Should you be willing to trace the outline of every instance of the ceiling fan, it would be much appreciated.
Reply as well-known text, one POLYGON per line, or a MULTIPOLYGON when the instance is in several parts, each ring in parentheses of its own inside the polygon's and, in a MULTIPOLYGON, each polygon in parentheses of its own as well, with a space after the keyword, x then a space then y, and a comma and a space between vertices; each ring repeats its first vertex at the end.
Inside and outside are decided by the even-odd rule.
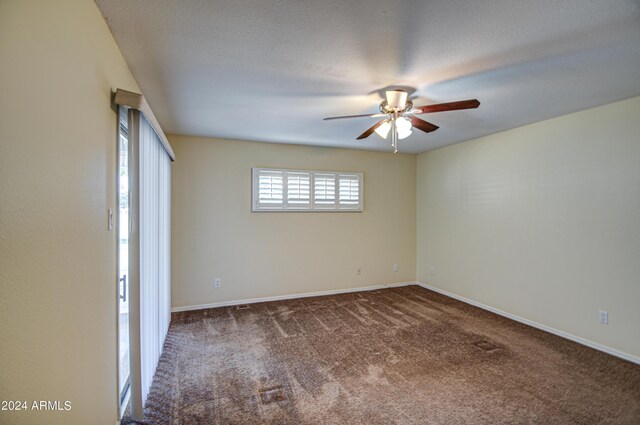
POLYGON ((398 150, 398 140, 410 136, 412 127, 428 133, 437 130, 439 127, 416 116, 416 115, 437 112, 477 108, 481 103, 475 99, 413 107, 413 102, 408 99, 408 92, 401 90, 387 90, 385 94, 386 99, 382 101, 379 107, 381 113, 344 116, 328 117, 323 120, 369 117, 383 118, 359 136, 357 140, 365 139, 375 132, 385 140, 391 132, 391 143, 395 154, 398 150))

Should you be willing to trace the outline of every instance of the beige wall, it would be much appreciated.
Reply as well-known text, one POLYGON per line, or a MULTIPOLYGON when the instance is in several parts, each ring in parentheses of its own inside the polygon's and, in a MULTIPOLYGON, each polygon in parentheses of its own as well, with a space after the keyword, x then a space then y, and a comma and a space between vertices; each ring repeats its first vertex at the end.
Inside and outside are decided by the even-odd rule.
POLYGON ((117 418, 116 343, 115 232, 107 232, 107 208, 115 208, 116 113, 110 108, 111 90, 118 87, 136 91, 137 86, 95 4, 91 1, 50 1, 2 0, 0 4, 0 390, 1 400, 70 400, 72 408, 69 412, 0 412, 0 424, 115 424, 117 418))
POLYGON ((172 170, 172 305, 178 307, 252 298, 340 289, 415 280, 415 156, 365 151, 169 136, 177 157, 172 170), (251 170, 253 166, 364 172, 364 213, 251 213, 251 170), (215 290, 212 286, 214 277, 222 278, 222 288, 215 290), (356 265, 362 266, 362 275, 356 275, 356 265), (399 272, 393 273, 393 263, 399 264, 399 272))
POLYGON ((417 205, 418 215, 417 272, 418 280, 502 310, 636 356, 640 355, 640 98, 632 99, 541 122, 422 154, 418 157, 417 205), (609 325, 598 324, 599 309, 609 311, 609 325))

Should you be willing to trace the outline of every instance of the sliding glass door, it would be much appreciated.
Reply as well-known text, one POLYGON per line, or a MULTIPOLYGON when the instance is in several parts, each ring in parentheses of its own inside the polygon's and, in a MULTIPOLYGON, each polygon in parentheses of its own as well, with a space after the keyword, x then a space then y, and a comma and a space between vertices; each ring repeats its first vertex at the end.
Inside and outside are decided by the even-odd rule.
POLYGON ((144 406, 162 351, 170 320, 170 223, 171 163, 175 158, 173 151, 145 99, 141 95, 118 88, 113 101, 119 106, 118 116, 119 127, 117 173, 118 177, 118 274, 117 285, 118 301, 118 389, 120 394, 121 416, 126 407, 134 420, 142 421, 144 414, 144 406))
POLYGON ((128 289, 129 352, 130 398, 131 415, 133 419, 143 420, 144 406, 162 350, 170 320, 170 204, 171 158, 151 123, 139 110, 128 109, 128 209, 129 225, 127 281, 128 289))
POLYGON ((117 175, 118 179, 118 227, 117 231, 118 237, 118 280, 117 284, 118 302, 118 359, 119 363, 118 384, 120 406, 124 407, 130 384, 130 344, 129 321, 129 213, 129 156, 128 117, 127 110, 119 107, 119 130, 117 175))

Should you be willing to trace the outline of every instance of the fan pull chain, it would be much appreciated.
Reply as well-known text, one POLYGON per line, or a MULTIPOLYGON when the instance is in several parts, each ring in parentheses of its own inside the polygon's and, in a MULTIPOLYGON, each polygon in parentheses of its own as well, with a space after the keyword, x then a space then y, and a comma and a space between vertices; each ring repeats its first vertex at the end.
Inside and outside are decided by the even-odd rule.
POLYGON ((392 134, 392 146, 394 149, 394 154, 397 153, 398 149, 398 137, 396 125, 397 115, 397 113, 393 115, 392 122, 392 126, 391 130, 392 134))

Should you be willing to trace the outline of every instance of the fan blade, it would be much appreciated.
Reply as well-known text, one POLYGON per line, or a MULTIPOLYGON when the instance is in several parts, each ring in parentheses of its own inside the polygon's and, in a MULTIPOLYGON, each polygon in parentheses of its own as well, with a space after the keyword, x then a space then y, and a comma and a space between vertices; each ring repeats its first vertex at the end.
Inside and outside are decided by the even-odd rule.
POLYGON ((437 104, 422 106, 414 107, 415 112, 413 113, 420 114, 454 110, 469 109, 477 108, 481 103, 476 99, 468 100, 453 102, 437 104))
POLYGON ((364 139, 368 137, 381 125, 385 122, 385 120, 381 120, 379 121, 359 136, 358 135, 357 140, 359 140, 364 139))
POLYGON ((388 114, 377 113, 375 114, 363 114, 359 115, 339 116, 323 118, 323 120, 331 120, 340 119, 353 118, 370 117, 374 117, 374 118, 386 116, 388 114))
POLYGON ((413 126, 414 127, 422 131, 427 133, 432 132, 438 129, 439 127, 431 123, 414 116, 408 116, 406 117, 410 119, 413 126))

